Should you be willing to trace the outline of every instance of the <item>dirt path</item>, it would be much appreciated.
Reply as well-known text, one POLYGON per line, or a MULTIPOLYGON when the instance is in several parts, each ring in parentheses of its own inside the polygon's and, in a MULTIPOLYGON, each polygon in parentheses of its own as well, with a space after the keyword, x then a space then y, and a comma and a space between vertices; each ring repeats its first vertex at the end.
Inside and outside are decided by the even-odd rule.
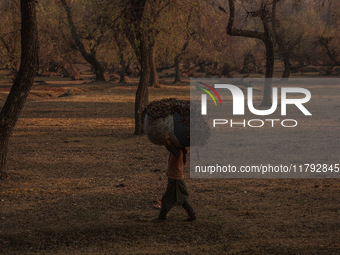
MULTIPOLYGON (((11 144, 9 163, 9 180, 1 184, 0 246, 2 254, 224 254, 340 254, 340 185, 337 179, 320 179, 298 180, 294 179, 242 180, 199 180, 187 179, 187 185, 191 193, 191 200, 198 213, 198 221, 190 223, 183 222, 185 215, 182 208, 177 207, 171 212, 167 223, 156 225, 150 221, 159 214, 152 200, 159 200, 165 188, 166 182, 165 174, 167 154, 166 150, 152 144, 144 137, 133 137, 133 118, 135 85, 89 84, 67 84, 46 87, 43 93, 52 93, 53 96, 37 95, 30 98, 15 130, 11 144), (58 98, 70 88, 78 93, 58 98)), ((164 86, 161 90, 151 89, 150 100, 168 97, 189 98, 188 85, 178 86, 164 86)), ((39 91, 37 86, 34 91, 39 91)))

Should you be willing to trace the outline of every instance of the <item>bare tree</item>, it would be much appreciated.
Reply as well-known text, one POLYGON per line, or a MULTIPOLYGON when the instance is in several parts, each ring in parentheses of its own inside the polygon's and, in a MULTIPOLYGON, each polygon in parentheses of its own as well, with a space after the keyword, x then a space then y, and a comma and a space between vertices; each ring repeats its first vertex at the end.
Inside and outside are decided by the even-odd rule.
POLYGON ((149 40, 150 72, 150 78, 149 85, 159 89, 160 87, 157 74, 156 57, 156 53, 155 51, 157 43, 157 38, 161 31, 163 22, 162 22, 162 16, 164 12, 170 5, 171 0, 148 0, 148 17, 147 17, 149 40))
POLYGON ((36 13, 36 0, 20 0, 21 22, 21 62, 18 74, 13 84, 10 92, 0 114, 0 178, 4 180, 7 176, 7 158, 9 141, 13 130, 26 101, 29 92, 33 84, 34 77, 38 69, 38 35, 36 13))
POLYGON ((99 36, 93 41, 95 42, 90 44, 90 52, 87 51, 77 32, 76 27, 73 20, 72 12, 70 7, 66 2, 66 0, 60 0, 61 3, 67 15, 67 19, 68 23, 74 43, 74 47, 79 51, 84 59, 90 64, 94 71, 96 76, 96 80, 99 81, 105 81, 104 69, 97 59, 96 55, 98 47, 100 44, 102 40, 104 35, 104 31, 103 26, 98 27, 99 36))
POLYGON ((160 86, 157 74, 156 55, 155 50, 156 44, 155 40, 156 34, 155 32, 153 42, 150 42, 149 45, 150 69, 150 76, 149 85, 154 87, 156 88, 160 88, 160 86))
MULTIPOLYGON (((275 41, 277 45, 278 51, 278 52, 284 63, 284 70, 282 74, 282 78, 288 78, 290 75, 292 67, 290 59, 294 48, 300 43, 301 37, 300 37, 293 39, 289 34, 284 28, 282 28, 280 20, 277 16, 277 7, 279 2, 283 2, 286 0, 273 0, 272 7, 272 30, 275 41)), ((301 2, 303 0, 296 0, 295 4, 297 4, 301 2)))
POLYGON ((186 34, 185 38, 184 43, 182 46, 182 47, 179 52, 175 55, 174 59, 175 71, 175 78, 174 83, 180 82, 181 80, 181 74, 180 65, 183 57, 186 53, 191 39, 192 37, 195 33, 190 27, 190 23, 192 15, 193 9, 192 7, 189 12, 189 14, 186 21, 186 34))
MULTIPOLYGON (((271 15, 269 8, 269 1, 262 0, 258 10, 250 11, 246 11, 248 16, 255 18, 260 18, 263 28, 263 32, 255 30, 240 29, 235 27, 235 4, 234 0, 228 0, 229 4, 229 17, 227 29, 227 34, 233 36, 238 36, 252 38, 260 40, 264 43, 266 51, 266 70, 265 77, 267 78, 265 84, 263 97, 261 106, 267 106, 271 105, 272 93, 272 88, 270 80, 273 76, 274 66, 274 46, 272 32, 270 28, 271 15)), ((226 12, 222 7, 219 8, 223 11, 226 12)))
POLYGON ((118 22, 112 27, 115 44, 118 50, 118 54, 120 62, 120 71, 119 69, 120 78, 119 82, 122 83, 126 83, 126 58, 125 54, 128 46, 128 43, 124 34, 123 27, 121 23, 122 22, 118 22))
MULTIPOLYGON (((135 134, 140 135, 144 133, 142 120, 142 113, 148 102, 148 86, 150 82, 150 73, 153 74, 153 83, 157 82, 157 78, 154 50, 156 40, 159 30, 155 27, 157 19, 161 14, 169 5, 170 1, 142 0, 126 0, 122 2, 125 3, 124 18, 124 22, 125 26, 124 30, 126 37, 134 50, 139 63, 141 67, 139 84, 136 92, 135 105, 135 134)), ((153 86, 159 86, 154 84, 153 86)))
POLYGON ((146 4, 147 0, 127 0, 126 3, 127 6, 125 12, 124 10, 125 29, 126 36, 134 50, 141 67, 140 78, 138 86, 136 93, 135 102, 135 135, 140 135, 144 133, 143 129, 142 116, 142 111, 146 106, 148 102, 148 85, 150 77, 150 64, 148 36, 148 31, 145 25, 145 14, 146 4))

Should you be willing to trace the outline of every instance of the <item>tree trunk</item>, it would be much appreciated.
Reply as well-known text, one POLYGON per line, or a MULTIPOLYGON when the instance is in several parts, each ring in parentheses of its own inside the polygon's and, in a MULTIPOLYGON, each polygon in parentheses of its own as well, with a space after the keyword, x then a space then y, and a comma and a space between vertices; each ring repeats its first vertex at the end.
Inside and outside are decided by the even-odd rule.
POLYGON ((287 52, 283 52, 282 55, 284 63, 284 69, 285 67, 283 74, 282 73, 282 78, 289 78, 291 71, 290 54, 287 52))
POLYGON ((119 72, 120 78, 119 83, 126 83, 126 70, 127 66, 126 65, 125 54, 127 46, 127 44, 126 40, 124 36, 124 31, 122 31, 120 27, 118 28, 114 27, 113 34, 115 43, 118 49, 119 58, 120 62, 120 68, 119 72))
POLYGON ((146 40, 143 35, 141 40, 140 41, 140 57, 141 71, 139 84, 136 92, 135 103, 135 135, 140 135, 144 134, 143 125, 143 118, 142 114, 145 107, 147 106, 148 102, 148 87, 150 75, 150 61, 149 63, 150 58, 146 40))
POLYGON ((284 70, 282 76, 282 78, 289 78, 291 71, 290 54, 290 50, 287 42, 284 41, 285 36, 283 31, 278 30, 281 28, 280 21, 276 18, 277 4, 278 4, 280 0, 273 0, 272 9, 272 31, 274 35, 280 54, 283 59, 284 65, 284 70))
POLYGON ((149 51, 149 56, 150 60, 149 65, 150 63, 150 86, 152 86, 155 88, 160 88, 160 85, 158 79, 157 72, 157 68, 155 58, 155 46, 154 44, 150 44, 149 51))
POLYGON ((29 92, 33 84, 34 77, 38 69, 38 36, 36 14, 36 0, 20 0, 21 18, 22 20, 21 25, 21 62, 18 74, 13 84, 10 92, 0 114, 0 178, 4 180, 7 176, 7 157, 9 140, 16 123, 26 101, 29 92))
POLYGON ((80 39, 77 33, 76 28, 74 24, 71 10, 69 6, 66 2, 66 0, 60 0, 66 12, 67 16, 68 24, 71 31, 71 34, 74 41, 76 47, 81 54, 84 59, 89 63, 94 71, 96 79, 94 80, 99 81, 105 81, 105 73, 104 69, 99 62, 96 57, 96 51, 94 50, 90 53, 87 52, 84 45, 80 39))
MULTIPOLYGON (((175 78, 174 83, 182 81, 181 80, 181 75, 180 64, 183 56, 186 52, 186 50, 189 44, 190 40, 190 34, 187 34, 186 40, 181 49, 179 53, 175 56, 174 60, 175 68, 175 78)), ((189 22, 191 15, 189 15, 188 22, 189 22)), ((190 23, 187 23, 187 30, 189 26, 188 24, 190 23)))
POLYGON ((265 81, 263 98, 261 105, 262 106, 271 106, 272 102, 272 81, 274 70, 274 48, 273 37, 270 29, 268 20, 266 20, 265 15, 265 10, 262 10, 261 17, 262 22, 264 29, 264 35, 262 39, 265 45, 266 51, 266 73, 265 75, 266 81, 265 81))
POLYGON ((176 55, 174 59, 175 69, 175 78, 174 83, 181 82, 181 74, 180 65, 181 59, 179 55, 176 55))
POLYGON ((138 86, 136 93, 135 102, 135 135, 141 135, 144 133, 143 126, 143 119, 142 113, 148 102, 148 86, 150 78, 150 64, 149 62, 150 58, 148 50, 149 43, 147 30, 142 26, 146 0, 128 0, 128 7, 124 13, 125 20, 124 24, 125 28, 124 29, 125 35, 134 50, 139 63, 141 67, 140 78, 138 86))
POLYGON ((266 70, 265 79, 266 77, 264 88, 264 92, 262 101, 261 106, 270 106, 272 103, 272 80, 274 69, 274 46, 272 41, 270 37, 264 40, 264 41, 266 49, 266 70))
POLYGON ((243 74, 250 73, 252 71, 256 71, 256 64, 255 59, 253 55, 250 51, 249 51, 244 54, 244 61, 242 70, 239 72, 243 74))
POLYGON ((126 65, 125 58, 123 50, 120 49, 119 58, 120 56, 120 81, 118 82, 122 83, 126 83, 126 73, 125 75, 126 65))
POLYGON ((91 66, 95 74, 95 80, 98 81, 105 81, 105 74, 104 69, 98 61, 95 55, 91 54, 89 54, 85 52, 84 55, 82 52, 82 54, 84 58, 91 66))
POLYGON ((8 146, 10 135, 6 134, 4 130, 1 127, 0 129, 0 133, 1 131, 0 138, 0 180, 5 180, 7 177, 7 162, 8 146))
POLYGON ((173 83, 181 82, 181 71, 180 66, 183 55, 185 54, 188 46, 190 42, 190 38, 195 34, 195 31, 190 31, 190 23, 193 11, 193 8, 191 8, 186 22, 186 35, 185 42, 182 47, 179 53, 174 57, 175 73, 175 79, 173 83))
MULTIPOLYGON (((269 22, 266 17, 267 11, 264 7, 266 6, 261 6, 261 9, 256 13, 256 17, 260 17, 264 28, 264 32, 261 32, 243 29, 236 29, 234 24, 235 20, 235 5, 234 0, 229 0, 229 8, 230 12, 229 17, 227 28, 227 34, 234 36, 239 36, 257 39, 261 40, 265 44, 266 50, 266 72, 265 76, 266 80, 264 87, 264 91, 263 98, 261 105, 264 106, 271 106, 272 92, 271 80, 273 76, 274 66, 274 48, 271 33, 269 27, 269 22)), ((224 12, 226 11, 222 8, 224 12)), ((255 12, 254 15, 255 18, 255 12)))

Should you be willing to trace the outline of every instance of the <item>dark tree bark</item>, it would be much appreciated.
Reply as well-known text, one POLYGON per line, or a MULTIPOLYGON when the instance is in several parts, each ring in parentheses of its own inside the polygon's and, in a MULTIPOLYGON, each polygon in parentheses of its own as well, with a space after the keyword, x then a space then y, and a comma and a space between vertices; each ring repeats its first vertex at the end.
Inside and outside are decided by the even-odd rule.
POLYGON ((118 51, 120 62, 120 68, 119 72, 120 78, 119 82, 122 83, 126 83, 126 70, 127 66, 126 65, 125 53, 127 48, 127 42, 123 32, 120 25, 118 25, 113 27, 113 32, 114 40, 119 52, 118 51))
POLYGON ((145 40, 141 40, 140 53, 141 51, 141 69, 140 80, 139 85, 136 92, 135 105, 135 135, 140 135, 144 134, 143 123, 143 118, 142 114, 145 107, 147 106, 148 102, 148 86, 150 75, 150 64, 149 60, 150 60, 148 52, 148 47, 146 44, 145 40))
POLYGON ((119 82, 122 83, 126 83, 126 65, 125 54, 124 54, 126 49, 125 38, 122 38, 122 34, 119 35, 117 34, 122 32, 120 31, 115 31, 116 35, 115 36, 115 41, 118 48, 118 53, 120 61, 120 68, 119 72, 120 78, 119 82))
POLYGON ((175 72, 175 76, 174 83, 180 82, 181 80, 181 72, 180 65, 184 54, 186 54, 186 52, 190 42, 190 38, 196 33, 194 32, 190 32, 190 21, 192 16, 193 8, 191 8, 186 23, 186 34, 185 41, 180 51, 174 58, 175 72))
POLYGON ((187 38, 180 52, 176 55, 174 59, 175 69, 175 78, 174 83, 180 82, 181 80, 181 74, 180 65, 183 55, 184 55, 189 44, 189 38, 187 38))
POLYGON ((7 176, 7 160, 8 146, 11 135, 14 128, 25 103, 29 92, 33 84, 34 77, 38 69, 38 36, 36 14, 36 0, 20 0, 21 18, 21 62, 18 74, 14 81, 10 92, 0 114, 0 178, 4 180, 7 176))
POLYGON ((101 37, 99 38, 97 43, 93 45, 94 46, 90 49, 90 53, 87 52, 84 45, 80 39, 77 33, 76 28, 74 24, 71 10, 69 6, 66 2, 66 0, 60 0, 65 10, 67 15, 67 19, 68 23, 75 46, 82 56, 91 66, 95 73, 96 79, 96 81, 105 81, 105 73, 104 69, 99 62, 96 57, 96 53, 98 45, 101 41, 101 37))
POLYGON ((274 46, 272 40, 269 35, 266 35, 265 38, 264 42, 266 50, 266 70, 265 79, 266 77, 264 88, 264 92, 262 101, 261 106, 271 106, 272 102, 272 84, 271 80, 273 76, 274 68, 274 46))
POLYGON ((159 31, 152 27, 157 23, 157 18, 161 15, 162 11, 170 5, 170 1, 130 0, 126 0, 125 10, 123 14, 124 20, 123 24, 125 35, 135 52, 137 58, 141 67, 140 78, 137 91, 136 90, 135 109, 135 135, 139 135, 144 134, 143 125, 143 118, 142 113, 148 102, 148 87, 150 79, 150 44, 155 44, 157 35, 159 31))
POLYGON ((159 88, 161 87, 158 80, 157 72, 157 68, 155 58, 155 43, 150 43, 149 47, 150 69, 150 86, 152 86, 155 88, 159 88))
POLYGON ((129 0, 128 3, 129 4, 124 14, 125 20, 125 24, 126 28, 124 30, 127 38, 134 50, 141 67, 140 78, 135 98, 135 135, 140 135, 144 134, 143 125, 143 118, 142 113, 144 109, 148 103, 148 86, 150 77, 150 73, 149 40, 148 33, 146 29, 143 25, 143 18, 146 4, 146 0, 129 0))
POLYGON ((181 82, 181 68, 180 70, 181 59, 179 55, 176 55, 174 59, 175 73, 175 78, 173 83, 181 82))
POLYGON ((245 74, 243 73, 248 73, 252 71, 256 71, 256 62, 253 54, 249 51, 244 54, 244 58, 243 67, 240 73, 245 74))
MULTIPOLYGON (((261 7, 258 11, 249 13, 253 17, 257 17, 261 18, 262 24, 263 24, 264 32, 252 31, 253 30, 235 29, 235 5, 234 0, 229 0, 229 11, 230 11, 228 24, 227 29, 227 34, 233 36, 239 36, 257 39, 262 41, 264 43, 266 51, 266 72, 265 77, 267 78, 264 87, 264 92, 261 106, 270 106, 272 99, 272 91, 271 80, 273 76, 274 66, 274 47, 271 32, 269 26, 268 11, 265 5, 261 5, 261 7)), ((225 10, 221 6, 220 9, 225 10)))
POLYGON ((273 0, 272 9, 272 29, 274 36, 276 42, 278 47, 279 52, 283 60, 284 64, 284 70, 282 76, 282 78, 289 78, 291 72, 290 53, 293 47, 291 47, 289 43, 285 42, 284 38, 285 36, 283 31, 280 31, 280 22, 276 17, 277 4, 282 0, 273 0))
POLYGON ((160 31, 156 24, 159 22, 159 18, 165 9, 170 6, 170 0, 148 0, 148 10, 146 20, 147 18, 147 22, 146 26, 148 27, 146 33, 148 34, 149 48, 149 54, 150 74, 149 85, 155 88, 159 88, 161 87, 158 79, 156 61, 155 48, 158 36, 160 31))
POLYGON ((126 63, 124 53, 124 51, 120 49, 119 55, 120 61, 120 78, 119 82, 122 83, 126 83, 126 72, 125 74, 126 67, 126 63))
POLYGON ((290 55, 288 52, 284 51, 282 52, 281 53, 284 63, 284 70, 282 76, 282 78, 289 78, 291 72, 291 68, 290 55))

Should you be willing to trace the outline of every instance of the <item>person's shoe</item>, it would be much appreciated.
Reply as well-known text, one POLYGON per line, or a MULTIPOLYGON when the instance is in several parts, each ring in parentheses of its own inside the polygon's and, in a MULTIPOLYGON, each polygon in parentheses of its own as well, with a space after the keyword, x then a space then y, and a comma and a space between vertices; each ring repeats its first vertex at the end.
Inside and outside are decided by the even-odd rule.
POLYGON ((186 219, 184 220, 190 222, 196 220, 196 215, 191 215, 193 216, 190 216, 186 219))
POLYGON ((166 219, 163 219, 157 218, 152 221, 154 223, 162 223, 166 221, 166 219))

